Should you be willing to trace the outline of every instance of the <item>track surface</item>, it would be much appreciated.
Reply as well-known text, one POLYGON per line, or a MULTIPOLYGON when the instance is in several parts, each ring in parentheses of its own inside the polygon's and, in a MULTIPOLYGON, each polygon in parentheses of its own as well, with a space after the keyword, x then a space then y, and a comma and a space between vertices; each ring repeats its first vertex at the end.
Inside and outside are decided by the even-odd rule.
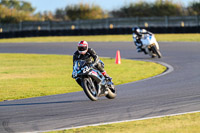
MULTIPOLYGON (((118 90, 117 98, 113 100, 109 100, 103 97, 99 101, 95 102, 90 101, 83 92, 78 92, 74 93, 57 95, 34 98, 11 101, 0 102, 0 133, 13 132, 26 132, 50 130, 62 128, 66 128, 99 123, 126 120, 135 119, 156 116, 193 111, 200 111, 200 53, 199 55, 200 48, 200 43, 174 42, 160 42, 160 48, 163 55, 163 59, 151 59, 146 55, 136 53, 135 46, 130 42, 111 42, 107 43, 95 42, 89 42, 90 47, 94 48, 100 56, 115 58, 116 50, 120 50, 122 58, 156 61, 165 62, 173 66, 174 71, 166 75, 141 82, 131 83, 117 86, 118 90)), ((0 53, 25 53, 60 54, 67 54, 72 55, 76 48, 77 43, 73 42, 71 43, 34 43, 4 44, 0 44, 0 53)))

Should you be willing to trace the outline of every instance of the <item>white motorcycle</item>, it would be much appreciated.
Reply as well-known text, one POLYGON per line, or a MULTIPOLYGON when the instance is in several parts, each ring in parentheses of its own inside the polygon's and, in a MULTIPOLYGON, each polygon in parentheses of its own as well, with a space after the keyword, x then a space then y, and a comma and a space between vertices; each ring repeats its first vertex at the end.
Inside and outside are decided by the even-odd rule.
MULTIPOLYGON (((145 54, 149 54, 149 56, 153 58, 157 56, 159 58, 163 57, 162 56, 161 53, 159 49, 159 45, 157 41, 156 40, 156 39, 153 34, 143 34, 141 39, 140 40, 141 45, 142 45, 141 49, 145 54)), ((136 41, 137 36, 135 33, 133 36, 134 41, 135 39, 136 41)))

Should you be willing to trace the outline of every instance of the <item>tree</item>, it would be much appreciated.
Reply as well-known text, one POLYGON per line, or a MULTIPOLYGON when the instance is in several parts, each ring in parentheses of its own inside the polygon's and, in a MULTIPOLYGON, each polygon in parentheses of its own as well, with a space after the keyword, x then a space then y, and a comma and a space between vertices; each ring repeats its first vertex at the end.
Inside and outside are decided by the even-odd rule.
POLYGON ((149 3, 141 1, 136 3, 132 3, 128 5, 124 6, 118 10, 113 11, 110 13, 114 16, 112 17, 134 17, 138 16, 140 17, 157 16, 180 16, 184 15, 184 9, 182 5, 178 4, 172 2, 172 0, 155 0, 157 1, 153 3, 149 3))
POLYGON ((156 0, 156 3, 155 1, 152 11, 154 12, 151 14, 154 14, 154 16, 183 16, 184 14, 184 10, 182 6, 178 4, 172 2, 174 1, 170 0, 156 0))
POLYGON ((76 20, 80 19, 84 20, 91 19, 101 19, 107 17, 107 16, 99 6, 95 5, 84 4, 80 3, 80 4, 68 6, 65 9, 65 10, 67 17, 71 20, 76 20))
POLYGON ((31 12, 31 13, 35 11, 35 7, 34 9, 30 3, 25 1, 11 0, 1 0, 0 4, 5 6, 9 8, 9 9, 13 9, 20 10, 27 12, 31 12))
POLYGON ((22 10, 20 10, 21 6, 19 9, 18 3, 15 1, 11 1, 13 2, 2 0, 0 3, 0 23, 18 23, 22 21, 36 21, 40 20, 40 18, 36 16, 34 16, 31 12, 22 10))
POLYGON ((52 12, 48 11, 45 11, 43 15, 43 20, 46 21, 53 21, 54 20, 54 16, 53 16, 52 12))
POLYGON ((188 14, 191 15, 200 15, 200 2, 194 2, 190 4, 188 8, 188 14))
POLYGON ((1 3, 0 4, 1 4, 9 8, 9 9, 13 9, 14 8, 18 10, 20 9, 20 1, 14 0, 1 0, 1 3))
POLYGON ((33 13, 35 11, 35 7, 34 9, 31 4, 28 2, 22 1, 22 6, 21 4, 20 10, 23 10, 24 11, 33 13))
POLYGON ((126 5, 120 8, 120 10, 116 10, 111 12, 111 14, 115 17, 130 17, 141 16, 139 17, 144 16, 151 16, 151 14, 152 4, 150 3, 145 2, 141 1, 142 2, 135 3, 131 3, 128 5, 126 5))
POLYGON ((56 20, 68 20, 67 15, 66 17, 66 13, 64 9, 56 9, 55 16, 54 16, 56 20))

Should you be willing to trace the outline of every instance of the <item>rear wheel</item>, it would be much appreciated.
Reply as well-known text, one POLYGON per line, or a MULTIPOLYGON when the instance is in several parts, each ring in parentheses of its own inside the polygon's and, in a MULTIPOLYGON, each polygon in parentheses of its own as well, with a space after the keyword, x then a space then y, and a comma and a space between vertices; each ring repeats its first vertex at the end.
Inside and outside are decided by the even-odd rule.
POLYGON ((156 46, 152 46, 152 50, 154 54, 155 53, 158 57, 159 58, 163 57, 162 56, 159 50, 159 49, 156 48, 156 46))
POLYGON ((84 78, 82 84, 83 89, 88 98, 93 101, 97 101, 98 99, 98 93, 96 88, 94 84, 95 83, 93 83, 91 78, 84 78))

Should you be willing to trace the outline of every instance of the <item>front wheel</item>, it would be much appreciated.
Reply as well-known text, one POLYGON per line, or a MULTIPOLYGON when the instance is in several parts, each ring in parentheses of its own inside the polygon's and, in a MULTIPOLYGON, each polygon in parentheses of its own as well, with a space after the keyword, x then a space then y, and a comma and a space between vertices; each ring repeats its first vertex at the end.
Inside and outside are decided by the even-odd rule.
POLYGON ((97 101, 98 99, 98 93, 96 88, 94 84, 95 83, 93 83, 91 78, 84 78, 82 84, 83 89, 88 98, 93 101, 97 101))
POLYGON ((117 95, 115 86, 113 85, 112 84, 110 88, 109 86, 108 93, 106 96, 108 99, 114 99, 116 96, 117 95))
POLYGON ((154 54, 155 53, 158 57, 159 58, 163 57, 162 56, 159 50, 159 49, 156 48, 156 46, 152 46, 152 50, 154 54))

